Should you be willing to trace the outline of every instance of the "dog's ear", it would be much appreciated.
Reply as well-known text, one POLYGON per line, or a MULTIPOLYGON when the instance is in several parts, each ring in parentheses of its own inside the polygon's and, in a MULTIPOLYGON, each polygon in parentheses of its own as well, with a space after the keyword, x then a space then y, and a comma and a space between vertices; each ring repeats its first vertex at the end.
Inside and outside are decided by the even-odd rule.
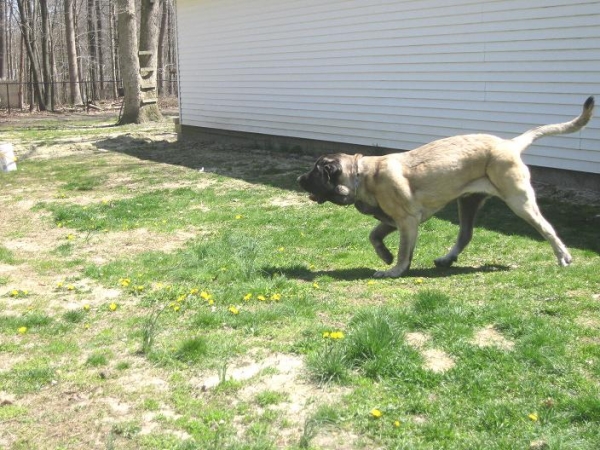
POLYGON ((342 170, 341 165, 337 162, 329 162, 324 165, 324 170, 330 180, 334 179, 342 170))

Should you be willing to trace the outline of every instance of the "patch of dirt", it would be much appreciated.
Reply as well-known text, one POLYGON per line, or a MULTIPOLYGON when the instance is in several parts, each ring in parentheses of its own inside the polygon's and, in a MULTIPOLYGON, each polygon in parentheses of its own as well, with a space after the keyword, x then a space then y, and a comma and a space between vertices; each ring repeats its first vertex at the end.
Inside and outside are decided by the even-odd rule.
MULTIPOLYGON (((307 381, 305 376, 303 359, 299 356, 276 353, 259 359, 257 354, 248 359, 242 359, 226 371, 226 380, 244 381, 244 386, 237 392, 233 405, 243 402, 253 402, 257 395, 266 391, 275 391, 283 395, 284 400, 267 408, 277 411, 282 421, 287 425, 280 428, 278 435, 273 437, 279 449, 298 443, 304 431, 306 421, 319 405, 337 403, 349 391, 342 387, 327 386, 327 390, 307 381)), ((320 433, 310 442, 318 447, 325 448, 351 449, 358 438, 355 434, 336 429, 335 432, 320 433), (336 446, 331 447, 334 442, 336 446)), ((202 391, 209 391, 218 385, 221 377, 217 373, 204 378, 193 380, 192 384, 202 391)), ((240 419, 236 421, 238 425, 238 437, 243 438, 244 427, 240 419)), ((261 415, 266 409, 257 405, 253 408, 257 415, 261 415)))
POLYGON ((514 346, 514 342, 507 339, 499 332, 495 329, 494 325, 489 325, 482 329, 481 329, 475 333, 472 342, 475 345, 479 347, 494 347, 499 349, 508 351, 513 350, 514 346))
POLYGON ((408 345, 419 351, 424 360, 424 368, 435 373, 443 373, 452 369, 455 365, 455 361, 447 353, 440 349, 432 348, 427 348, 431 338, 430 336, 424 333, 416 332, 405 333, 405 340, 408 345))

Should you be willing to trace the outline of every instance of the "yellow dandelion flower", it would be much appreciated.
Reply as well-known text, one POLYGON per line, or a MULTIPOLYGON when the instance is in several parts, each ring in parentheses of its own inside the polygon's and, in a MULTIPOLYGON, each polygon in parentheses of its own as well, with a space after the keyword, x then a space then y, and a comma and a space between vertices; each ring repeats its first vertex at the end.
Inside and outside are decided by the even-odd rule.
POLYGON ((119 280, 119 284, 124 287, 128 287, 130 285, 131 281, 129 278, 122 278, 119 280))
POLYGON ((57 281, 57 288, 62 288, 64 286, 64 282, 63 281, 59 281, 58 283, 57 281))
POLYGON ((319 284, 316 282, 315 281, 312 285, 313 288, 315 289, 319 289, 319 284))
POLYGON ((253 294, 251 293, 246 293, 248 294, 244 295, 243 299, 244 301, 248 301, 252 298, 253 294))
POLYGON ((75 290, 75 286, 73 284, 69 284, 68 286, 67 284, 67 288, 70 292, 71 291, 75 290))
POLYGON ((203 290, 200 294, 200 297, 205 300, 210 300, 212 296, 208 292, 204 291, 203 290))
POLYGON ((284 252, 285 250, 285 248, 283 247, 279 247, 278 250, 280 252, 284 252))
POLYGON ((90 305, 86 303, 86 305, 85 303, 82 307, 84 311, 89 311, 90 309, 90 305))
POLYGON ((423 278, 417 278, 416 280, 415 278, 415 283, 418 284, 422 284, 424 282, 423 278))
POLYGON ((18 328, 18 333, 21 334, 25 334, 27 332, 28 328, 24 326, 18 328))
POLYGON ((23 290, 20 292, 24 295, 28 295, 29 293, 29 291, 27 290, 23 290))
POLYGON ((279 301, 281 298, 281 294, 277 293, 271 295, 271 300, 274 301, 279 301))
POLYGON ((10 292, 10 296, 15 297, 17 297, 19 295, 19 291, 17 290, 13 290, 10 292))
POLYGON ((228 311, 234 315, 240 314, 239 313, 239 309, 232 305, 228 309, 228 311))
POLYGON ((330 336, 330 332, 323 332, 322 337, 325 338, 329 338, 330 336))
POLYGON ((173 305, 173 310, 176 312, 180 310, 180 306, 179 305, 175 305, 174 307, 173 305))
POLYGON ((140 292, 144 291, 145 287, 146 286, 140 285, 138 285, 134 287, 135 291, 140 292))
POLYGON ((532 413, 528 415, 528 417, 531 421, 535 422, 539 420, 539 418, 537 414, 536 413, 532 413))
POLYGON ((199 293, 199 289, 197 288, 192 288, 190 291, 190 295, 197 295, 199 293))
POLYGON ((213 299, 209 299, 208 301, 208 305, 212 306, 213 304, 214 306, 214 301, 213 299))
POLYGON ((394 427, 396 427, 396 428, 400 427, 401 423, 399 420, 397 420, 393 422, 394 427))
POLYGON ((267 298, 263 295, 258 295, 257 298, 259 301, 265 301, 266 299, 267 298))
POLYGON ((371 416, 377 419, 382 417, 383 415, 382 411, 376 408, 375 408, 370 411, 371 416))
POLYGON ((108 204, 110 202, 106 199, 102 199, 101 203, 104 205, 108 204))
POLYGON ((369 280, 367 283, 367 285, 374 285, 375 283, 375 281, 373 280, 369 280))
POLYGON ((345 336, 343 332, 341 331, 330 332, 330 338, 336 340, 343 339, 345 336))
POLYGON ((66 239, 68 240, 72 240, 76 238, 75 237, 73 234, 69 234, 66 239))
POLYGON ((114 302, 109 305, 109 309, 112 311, 116 311, 118 307, 118 305, 114 302))
POLYGON ((238 213, 235 217, 236 220, 239 220, 243 218, 243 215, 239 214, 238 213))

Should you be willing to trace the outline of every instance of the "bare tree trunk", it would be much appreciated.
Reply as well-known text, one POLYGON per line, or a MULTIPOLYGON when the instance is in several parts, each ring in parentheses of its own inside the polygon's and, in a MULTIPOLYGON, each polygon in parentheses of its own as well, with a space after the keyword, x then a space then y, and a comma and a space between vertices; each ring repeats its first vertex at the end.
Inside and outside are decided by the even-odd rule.
POLYGON ((22 0, 16 0, 19 13, 19 24, 28 58, 30 63, 33 86, 33 90, 39 106, 40 111, 45 111, 46 107, 40 81, 41 79, 36 63, 36 57, 32 43, 33 39, 30 33, 33 29, 29 14, 28 4, 22 0))
POLYGON ((144 91, 140 113, 142 122, 151 121, 158 121, 163 118, 157 103, 157 73, 158 51, 158 43, 160 27, 160 14, 162 10, 162 4, 164 0, 141 0, 140 40, 139 51, 142 81, 141 87, 144 91))
POLYGON ((112 88, 113 98, 116 99, 118 98, 118 85, 117 87, 118 71, 117 69, 118 65, 118 61, 115 43, 116 37, 115 28, 116 30, 115 15, 116 17, 114 0, 110 0, 110 5, 109 33, 110 45, 110 50, 112 69, 112 81, 113 79, 112 88))
POLYGON ((50 61, 50 30, 48 16, 48 4, 47 0, 39 0, 41 11, 42 34, 41 37, 42 67, 44 90, 45 95, 44 100, 45 105, 51 109, 53 108, 52 101, 52 73, 50 61))
POLYGON ((87 31, 89 51, 89 71, 91 80, 89 85, 91 89, 91 100, 94 101, 98 99, 96 81, 97 83, 97 58, 96 53, 97 49, 96 38, 95 23, 93 19, 94 11, 94 0, 87 0, 87 31))
POLYGON ((117 0, 118 27, 119 43, 119 58, 124 90, 123 112, 118 124, 141 123, 140 118, 141 93, 140 86, 141 83, 137 41, 137 29, 135 5, 135 0, 117 0))
POLYGON ((158 60, 157 64, 158 68, 157 74, 158 80, 158 87, 157 85, 159 95, 163 95, 166 86, 165 82, 167 75, 165 60, 165 46, 167 44, 165 37, 168 30, 168 0, 163 0, 163 4, 159 36, 158 41, 158 60))
POLYGON ((6 52, 7 48, 5 40, 6 30, 6 17, 5 0, 0 0, 0 79, 6 78, 5 57, 7 54, 6 52))
POLYGON ((77 105, 83 104, 79 88, 79 79, 77 67, 77 59, 75 35, 75 27, 73 14, 74 10, 74 0, 64 0, 64 7, 66 27, 65 26, 66 38, 66 44, 68 61, 69 73, 70 99, 72 104, 77 105))
POLYGON ((96 38, 98 62, 98 68, 100 91, 102 94, 102 99, 106 98, 105 97, 104 72, 104 63, 103 40, 103 31, 102 18, 100 6, 100 1, 96 0, 96 38))

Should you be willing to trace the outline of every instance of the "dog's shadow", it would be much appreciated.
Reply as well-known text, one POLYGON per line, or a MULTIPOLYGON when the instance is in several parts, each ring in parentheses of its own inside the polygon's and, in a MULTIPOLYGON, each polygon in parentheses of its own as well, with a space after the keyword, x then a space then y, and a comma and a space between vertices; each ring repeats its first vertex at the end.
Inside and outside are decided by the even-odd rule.
MULTIPOLYGON (((268 276, 281 275, 291 279, 296 279, 306 281, 314 281, 321 278, 328 278, 345 281, 353 281, 367 279, 372 279, 375 272, 372 268, 361 267, 345 269, 319 270, 314 271, 302 266, 284 267, 262 267, 263 273, 268 276)), ((438 268, 434 267, 428 268, 409 270, 402 278, 440 278, 477 273, 485 273, 503 271, 509 271, 510 267, 502 265, 489 264, 477 267, 468 267, 454 266, 447 268, 438 268)))

